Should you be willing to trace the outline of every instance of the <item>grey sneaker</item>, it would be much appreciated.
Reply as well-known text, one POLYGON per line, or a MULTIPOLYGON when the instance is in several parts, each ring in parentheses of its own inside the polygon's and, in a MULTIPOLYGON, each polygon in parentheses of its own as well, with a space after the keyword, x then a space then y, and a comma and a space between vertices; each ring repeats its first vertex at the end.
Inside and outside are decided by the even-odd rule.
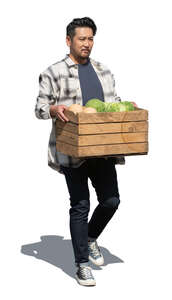
POLYGON ((96 284, 96 282, 92 274, 91 269, 89 266, 84 266, 80 265, 79 264, 78 269, 75 276, 77 281, 80 285, 89 286, 95 286, 96 284))
POLYGON ((100 266, 104 264, 104 259, 102 254, 99 248, 96 240, 94 241, 88 241, 89 258, 89 260, 93 263, 98 266, 100 266))

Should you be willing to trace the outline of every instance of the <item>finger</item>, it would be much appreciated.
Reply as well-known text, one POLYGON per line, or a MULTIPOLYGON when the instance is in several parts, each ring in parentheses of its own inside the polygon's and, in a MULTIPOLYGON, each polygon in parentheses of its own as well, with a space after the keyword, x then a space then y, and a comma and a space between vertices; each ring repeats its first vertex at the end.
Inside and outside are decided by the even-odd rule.
POLYGON ((61 121, 65 122, 61 116, 59 115, 61 114, 57 114, 57 116, 61 121))
POLYGON ((66 121, 69 121, 67 117, 62 113, 64 112, 61 112, 61 114, 62 118, 66 121))

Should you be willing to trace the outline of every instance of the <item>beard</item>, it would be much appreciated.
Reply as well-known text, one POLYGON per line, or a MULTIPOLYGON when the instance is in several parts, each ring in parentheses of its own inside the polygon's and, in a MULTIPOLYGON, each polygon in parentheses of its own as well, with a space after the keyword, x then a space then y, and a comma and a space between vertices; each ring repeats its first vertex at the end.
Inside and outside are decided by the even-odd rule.
POLYGON ((89 58, 89 53, 88 55, 82 56, 78 56, 79 59, 84 60, 89 58))
POLYGON ((81 50, 75 50, 75 49, 71 47, 70 49, 70 53, 74 56, 76 60, 82 63, 85 63, 83 62, 88 61, 91 51, 92 50, 88 50, 88 52, 85 52, 81 50))
MULTIPOLYGON (((78 54, 78 58, 82 60, 88 59, 90 55, 91 51, 85 52, 83 50, 83 54, 78 54)), ((82 53, 82 52, 81 51, 81 53, 82 53)))

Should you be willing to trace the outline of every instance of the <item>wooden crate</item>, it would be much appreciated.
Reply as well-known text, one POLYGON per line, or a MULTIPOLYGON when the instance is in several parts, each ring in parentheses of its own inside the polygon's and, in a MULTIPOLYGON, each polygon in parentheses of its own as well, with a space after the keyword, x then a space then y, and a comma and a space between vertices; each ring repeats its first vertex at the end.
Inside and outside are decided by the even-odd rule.
POLYGON ((78 158, 103 156, 147 154, 148 152, 148 111, 140 108, 135 109, 137 110, 126 112, 118 112, 86 113, 82 112, 75 115, 72 111, 65 111, 65 115, 70 121, 65 123, 60 120, 56 120, 56 146, 57 150, 65 154, 78 158))

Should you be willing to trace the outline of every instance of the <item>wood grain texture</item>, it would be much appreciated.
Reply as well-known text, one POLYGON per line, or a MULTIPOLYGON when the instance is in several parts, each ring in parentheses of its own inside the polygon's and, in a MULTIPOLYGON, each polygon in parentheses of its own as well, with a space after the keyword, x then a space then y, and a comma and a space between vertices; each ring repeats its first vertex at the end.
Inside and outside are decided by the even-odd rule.
POLYGON ((71 122, 69 122, 65 123, 59 120, 56 123, 56 128, 58 129, 60 128, 72 133, 80 135, 87 134, 92 134, 109 133, 128 132, 147 132, 148 128, 148 123, 147 121, 127 122, 101 123, 93 124, 95 123, 89 124, 75 124, 71 122))
POLYGON ((147 132, 129 133, 115 133, 91 135, 83 135, 79 136, 70 132, 62 130, 61 132, 60 128, 58 131, 57 129, 57 141, 63 141, 63 142, 77 146, 98 145, 116 144, 135 142, 144 142, 148 140, 147 132))
POLYGON ((148 111, 137 107, 136 111, 105 113, 79 113, 75 114, 71 111, 66 110, 65 114, 70 121, 65 123, 60 120, 56 120, 56 146, 57 150, 67 155, 75 157, 92 157, 111 155, 121 155, 148 154, 148 111))
POLYGON ((117 122, 136 121, 140 120, 141 121, 147 120, 148 118, 148 111, 140 108, 137 108, 137 109, 133 111, 123 112, 108 112, 90 113, 86 113, 82 112, 75 114, 71 111, 67 110, 64 111, 65 116, 72 122, 75 123, 88 123, 100 123, 117 122))
POLYGON ((105 145, 87 146, 79 147, 61 142, 62 141, 57 141, 56 146, 58 151, 62 152, 62 153, 75 157, 86 157, 91 156, 112 155, 121 155, 138 153, 142 153, 146 154, 148 151, 148 144, 147 142, 143 143, 133 143, 123 144, 105 145))

